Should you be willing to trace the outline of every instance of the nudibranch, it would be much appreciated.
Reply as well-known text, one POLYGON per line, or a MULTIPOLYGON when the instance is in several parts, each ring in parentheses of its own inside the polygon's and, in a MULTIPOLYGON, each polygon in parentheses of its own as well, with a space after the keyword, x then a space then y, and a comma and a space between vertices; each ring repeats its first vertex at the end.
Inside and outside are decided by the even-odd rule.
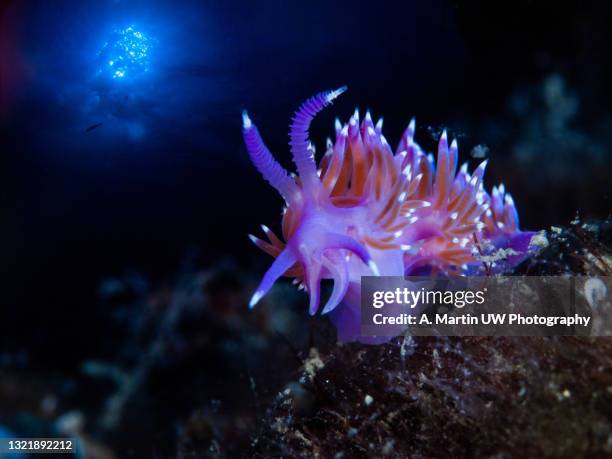
POLYGON ((394 153, 382 132, 382 118, 375 125, 368 111, 361 123, 357 109, 344 126, 336 119, 334 143, 328 140, 326 151, 317 167, 315 149, 309 138, 309 127, 315 115, 345 91, 344 87, 316 95, 303 103, 295 115, 290 128, 290 147, 297 172, 296 176, 289 174, 273 157, 247 113, 243 111, 243 136, 250 159, 261 174, 281 195, 286 203, 282 219, 282 239, 264 225, 265 240, 249 235, 256 245, 275 258, 250 301, 253 308, 281 276, 288 276, 307 291, 310 298, 309 311, 312 316, 320 309, 321 280, 333 279, 333 289, 322 310, 323 315, 329 313, 337 328, 339 341, 372 341, 359 334, 361 276, 395 276, 428 274, 469 275, 504 271, 527 258, 532 232, 520 232, 517 212, 512 198, 502 185, 493 188, 491 194, 484 190, 483 179, 487 161, 483 161, 470 175, 466 163, 458 168, 458 145, 455 139, 449 145, 446 130, 442 133, 438 143, 437 162, 414 141, 415 121, 411 120, 394 153))

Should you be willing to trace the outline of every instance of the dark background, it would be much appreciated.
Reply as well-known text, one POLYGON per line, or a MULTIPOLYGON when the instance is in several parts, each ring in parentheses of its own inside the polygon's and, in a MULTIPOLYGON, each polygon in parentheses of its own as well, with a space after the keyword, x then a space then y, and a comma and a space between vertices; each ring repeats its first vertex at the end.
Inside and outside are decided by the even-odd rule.
POLYGON ((475 145, 486 144, 491 158, 486 180, 487 188, 503 179, 515 197, 524 228, 537 229, 567 223, 579 211, 586 218, 604 218, 610 210, 609 180, 611 61, 610 14, 599 5, 586 2, 361 2, 308 1, 207 2, 133 1, 12 1, 0 3, 0 273, 2 287, 0 341, 3 350, 28 351, 31 360, 50 366, 70 366, 91 350, 105 329, 96 326, 99 281, 135 269, 154 282, 173 277, 186 250, 198 248, 197 266, 209 267, 229 258, 260 275, 268 261, 245 237, 262 223, 278 229, 281 201, 250 165, 241 140, 240 111, 247 108, 269 146, 283 164, 291 166, 286 137, 291 114, 303 100, 316 92, 346 84, 350 91, 315 121, 311 137, 321 151, 326 136, 332 135, 334 116, 346 121, 355 106, 371 109, 375 118, 385 115, 385 134, 393 145, 413 115, 417 118, 417 140, 428 149, 434 148, 433 135, 445 126, 458 138, 464 160, 475 145), (111 29, 134 23, 156 40, 147 77, 114 90, 135 100, 128 106, 109 97, 94 108, 87 102, 100 91, 95 79, 96 55, 111 29), (88 126, 103 124, 87 133, 88 126))

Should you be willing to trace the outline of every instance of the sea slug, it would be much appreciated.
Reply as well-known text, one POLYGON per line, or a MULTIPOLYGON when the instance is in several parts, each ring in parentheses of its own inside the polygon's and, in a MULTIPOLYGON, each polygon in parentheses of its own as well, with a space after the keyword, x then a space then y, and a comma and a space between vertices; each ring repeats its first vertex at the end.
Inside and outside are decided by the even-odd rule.
POLYGON ((243 111, 243 136, 250 159, 261 174, 281 195, 286 203, 282 220, 282 239, 262 225, 267 241, 250 235, 252 242, 275 258, 249 303, 252 309, 282 275, 295 278, 294 282, 305 288, 310 298, 309 312, 313 316, 320 308, 321 280, 333 279, 333 289, 322 310, 323 315, 329 313, 337 328, 339 341, 370 341, 359 334, 360 302, 360 281, 362 276, 394 276, 422 274, 469 275, 502 272, 528 257, 530 240, 534 233, 520 231, 518 216, 513 199, 502 184, 487 194, 482 183, 487 159, 469 173, 467 163, 458 167, 458 145, 456 139, 449 144, 446 131, 441 134, 436 161, 414 141, 415 121, 410 122, 394 152, 382 133, 382 119, 374 123, 368 111, 361 122, 357 109, 345 125, 336 120, 334 142, 328 141, 325 153, 317 166, 314 147, 309 138, 309 126, 315 115, 345 91, 345 87, 316 95, 303 103, 295 115, 290 128, 290 147, 297 170, 297 176, 288 173, 273 157, 247 113, 243 111))

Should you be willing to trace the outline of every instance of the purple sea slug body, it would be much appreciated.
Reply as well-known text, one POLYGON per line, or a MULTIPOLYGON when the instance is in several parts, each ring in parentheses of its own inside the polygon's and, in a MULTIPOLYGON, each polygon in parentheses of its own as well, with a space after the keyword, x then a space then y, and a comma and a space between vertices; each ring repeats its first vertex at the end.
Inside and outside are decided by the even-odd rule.
POLYGON ((394 153, 382 133, 382 118, 375 125, 368 111, 361 123, 357 110, 345 125, 336 120, 335 142, 328 141, 326 151, 318 166, 308 133, 310 124, 315 115, 347 89, 341 88, 314 96, 303 104, 297 112, 290 127, 290 145, 298 176, 293 177, 274 159, 247 113, 243 112, 243 137, 251 160, 262 175, 284 198, 286 205, 282 220, 282 239, 263 226, 267 240, 249 236, 256 245, 275 258, 250 301, 253 308, 282 275, 293 277, 304 286, 310 297, 309 311, 313 316, 320 308, 320 284, 323 279, 333 279, 333 290, 322 309, 323 314, 329 313, 338 330, 338 340, 373 342, 359 334, 361 276, 399 276, 415 274, 474 275, 486 268, 486 273, 501 272, 526 259, 533 232, 520 232, 517 212, 512 198, 502 185, 493 188, 491 194, 485 191, 483 181, 487 160, 483 161, 470 175, 466 163, 458 168, 458 146, 455 139, 448 145, 446 130, 440 137, 436 164, 432 154, 426 154, 414 140, 415 122, 411 120, 394 153))

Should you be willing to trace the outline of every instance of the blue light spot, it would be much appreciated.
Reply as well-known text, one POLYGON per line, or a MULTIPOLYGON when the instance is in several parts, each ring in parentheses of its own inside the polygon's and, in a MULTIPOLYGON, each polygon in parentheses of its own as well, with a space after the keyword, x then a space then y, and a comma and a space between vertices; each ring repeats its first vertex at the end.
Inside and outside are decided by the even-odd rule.
POLYGON ((108 75, 114 80, 139 77, 149 72, 150 56, 153 40, 147 35, 133 26, 130 26, 123 29, 115 30, 109 40, 103 46, 99 54, 101 58, 101 62, 105 63, 99 70, 100 73, 108 75))

